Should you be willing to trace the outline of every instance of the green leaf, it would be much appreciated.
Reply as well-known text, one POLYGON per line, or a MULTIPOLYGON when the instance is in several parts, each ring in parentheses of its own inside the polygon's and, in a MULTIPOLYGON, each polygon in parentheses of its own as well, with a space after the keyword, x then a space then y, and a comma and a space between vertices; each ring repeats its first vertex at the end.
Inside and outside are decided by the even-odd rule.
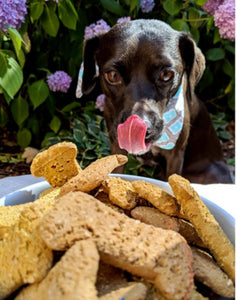
MULTIPOLYGON (((7 56, 0 52, 0 56, 3 55, 2 59, 2 63, 4 61, 5 74, 4 75, 0 77, 0 85, 3 89, 9 96, 11 98, 13 98, 20 88, 23 82, 23 73, 20 66, 19 65, 14 58, 7 56), (8 66, 6 70, 6 60, 8 66)), ((0 73, 2 73, 1 70, 0 73)))
POLYGON ((49 94, 49 89, 47 85, 44 81, 45 80, 39 80, 28 86, 28 90, 29 96, 34 108, 35 109, 44 102, 47 98, 49 94))
POLYGON ((11 105, 11 109, 12 115, 14 120, 17 124, 19 126, 28 118, 29 114, 29 106, 26 100, 20 96, 18 97, 12 101, 11 105))
POLYGON ((69 104, 64 107, 63 106, 62 112, 66 113, 69 112, 70 112, 75 109, 81 107, 80 103, 76 102, 73 102, 69 104))
POLYGON ((23 148, 25 148, 30 144, 32 136, 30 131, 26 128, 22 128, 24 129, 19 130, 17 134, 17 141, 19 145, 23 148))
POLYGON ((50 129, 51 128, 56 134, 60 128, 61 124, 61 120, 56 116, 54 116, 49 125, 50 129))
POLYGON ((57 16, 53 8, 54 7, 49 7, 46 5, 43 13, 40 19, 42 23, 42 25, 44 29, 50 36, 55 37, 56 37, 57 34, 59 29, 59 21, 57 16))
POLYGON ((19 32, 14 28, 12 28, 8 27, 8 32, 13 44, 15 51, 18 57, 19 53, 19 52, 21 48, 22 42, 24 42, 19 32))
POLYGON ((0 51, 0 77, 3 77, 5 73, 6 73, 9 66, 8 64, 8 60, 6 55, 0 51))
POLYGON ((200 12, 198 10, 194 8, 190 8, 189 12, 188 13, 188 19, 191 26, 192 27, 196 28, 200 27, 200 26, 202 23, 202 21, 199 21, 200 17, 200 12))
POLYGON ((200 6, 204 5, 205 4, 207 0, 195 0, 195 4, 199 5, 200 6))
POLYGON ((76 29, 76 27, 78 19, 78 15, 76 10, 74 6, 70 0, 60 0, 58 4, 59 19, 61 20, 64 25, 65 26, 70 29, 76 29))
POLYGON ((222 60, 225 56, 225 51, 223 49, 219 48, 212 48, 207 51, 206 58, 207 60, 214 61, 222 60))
POLYGON ((122 17, 123 16, 126 14, 126 10, 125 12, 122 7, 119 3, 114 0, 100 0, 101 3, 104 8, 109 11, 117 15, 122 17))
POLYGON ((42 14, 44 9, 44 2, 42 1, 38 2, 36 2, 30 3, 30 16, 33 21, 36 20, 38 20, 42 14))
POLYGON ((183 20, 181 19, 177 19, 171 23, 171 27, 176 30, 180 31, 184 31, 189 32, 189 28, 188 24, 183 20))
POLYGON ((165 11, 169 14, 173 16, 174 15, 178 14, 183 6, 183 1, 181 0, 165 0, 163 3, 163 7, 165 11))
POLYGON ((1 105, 0 110, 0 127, 5 127, 5 124, 6 126, 8 120, 8 116, 6 112, 1 105))

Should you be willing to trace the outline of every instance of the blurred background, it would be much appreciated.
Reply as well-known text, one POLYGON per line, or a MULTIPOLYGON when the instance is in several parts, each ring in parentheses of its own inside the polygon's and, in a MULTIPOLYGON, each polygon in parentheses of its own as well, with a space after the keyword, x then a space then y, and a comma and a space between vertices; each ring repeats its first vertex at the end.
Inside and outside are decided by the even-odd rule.
MULTIPOLYGON (((235 173, 235 11, 235 0, 229 0, 121 0, 83 0, 79 1, 67 0, 18 0, 10 1, 0 0, 0 178, 7 176, 26 174, 30 173, 30 163, 33 156, 41 149, 65 140, 74 142, 78 148, 78 160, 82 168, 94 160, 110 153, 109 142, 103 115, 103 98, 98 88, 91 96, 76 98, 76 93, 84 40, 107 30, 118 22, 127 22, 138 18, 163 20, 177 30, 189 32, 206 57, 206 70, 196 89, 196 93, 206 105, 211 115, 213 123, 222 144, 225 158, 234 177, 235 173)), ((150 177, 156 177, 157 169, 143 166, 130 156, 125 173, 150 177)))

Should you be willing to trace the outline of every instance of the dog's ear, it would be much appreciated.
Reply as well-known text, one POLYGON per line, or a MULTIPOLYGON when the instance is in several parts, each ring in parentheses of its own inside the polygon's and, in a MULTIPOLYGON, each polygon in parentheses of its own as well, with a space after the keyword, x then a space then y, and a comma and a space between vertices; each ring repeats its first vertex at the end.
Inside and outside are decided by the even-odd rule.
POLYGON ((100 37, 97 36, 85 41, 84 45, 83 58, 83 62, 84 68, 82 80, 82 85, 81 89, 83 94, 87 95, 88 94, 94 89, 99 78, 98 79, 96 68, 95 54, 99 46, 99 38, 100 37))
POLYGON ((179 40, 179 47, 181 55, 184 65, 184 67, 188 77, 188 83, 190 88, 190 92, 194 94, 194 91, 195 87, 201 78, 205 69, 205 60, 204 56, 201 51, 197 46, 193 39, 187 34, 182 34, 179 40))

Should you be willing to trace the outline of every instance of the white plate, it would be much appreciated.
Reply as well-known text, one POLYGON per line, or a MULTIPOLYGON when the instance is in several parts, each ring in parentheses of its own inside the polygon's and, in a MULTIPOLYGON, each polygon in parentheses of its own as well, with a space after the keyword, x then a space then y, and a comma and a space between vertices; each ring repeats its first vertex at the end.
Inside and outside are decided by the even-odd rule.
MULTIPOLYGON (((36 200, 41 192, 50 187, 50 185, 45 181, 43 181, 26 187, 9 194, 4 197, 0 198, 0 205, 6 206, 11 205, 15 205, 30 202, 36 200)), ((229 238, 234 245, 235 243, 235 221, 234 217, 221 207, 216 204, 212 201, 201 196, 202 199, 221 226, 223 230, 229 238)), ((158 186, 163 189, 172 195, 172 191, 168 183, 161 181, 145 177, 134 176, 130 175, 122 174, 111 174, 111 176, 121 177, 125 180, 131 181, 138 180, 145 180, 158 186)))

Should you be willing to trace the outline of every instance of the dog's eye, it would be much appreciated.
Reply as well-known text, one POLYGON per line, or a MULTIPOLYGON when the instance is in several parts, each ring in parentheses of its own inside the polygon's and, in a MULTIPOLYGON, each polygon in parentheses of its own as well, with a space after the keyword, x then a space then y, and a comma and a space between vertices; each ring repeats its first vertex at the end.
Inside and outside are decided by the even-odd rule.
POLYGON ((166 69, 167 70, 163 70, 160 74, 160 80, 166 82, 167 82, 174 77, 174 72, 172 70, 166 69))
POLYGON ((119 76, 118 72, 111 70, 113 71, 110 71, 105 73, 105 77, 108 82, 109 83, 114 85, 119 84, 122 82, 121 79, 120 74, 119 76))

